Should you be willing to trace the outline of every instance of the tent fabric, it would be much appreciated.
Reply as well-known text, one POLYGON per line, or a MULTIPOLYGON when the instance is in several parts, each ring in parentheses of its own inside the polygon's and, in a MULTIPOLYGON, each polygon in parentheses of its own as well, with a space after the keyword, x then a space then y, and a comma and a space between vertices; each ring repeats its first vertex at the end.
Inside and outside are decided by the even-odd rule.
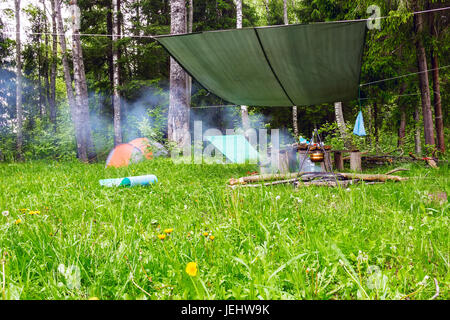
POLYGON ((141 162, 144 158, 149 159, 153 158, 152 152, 147 148, 150 146, 148 138, 138 138, 133 140, 128 143, 121 144, 115 147, 110 153, 107 158, 106 163, 106 167, 110 167, 110 166, 118 168, 119 167, 127 166, 131 163, 141 162))
POLYGON ((146 159, 151 159, 153 158, 153 154, 151 150, 148 148, 152 148, 151 147, 149 140, 146 138, 137 138, 127 143, 132 145, 141 150, 141 151, 144 155, 146 159))
POLYGON ((321 23, 302 25, 293 25, 238 29, 177 35, 161 36, 154 37, 186 71, 209 91, 227 101, 238 105, 269 106, 309 105, 339 101, 346 101, 357 98, 363 48, 366 26, 365 21, 321 23))
POLYGON ((128 166, 131 162, 135 161, 139 161, 139 159, 143 157, 142 151, 134 146, 128 143, 124 143, 116 146, 110 153, 106 161, 106 167, 112 166, 117 168, 119 167, 128 166))

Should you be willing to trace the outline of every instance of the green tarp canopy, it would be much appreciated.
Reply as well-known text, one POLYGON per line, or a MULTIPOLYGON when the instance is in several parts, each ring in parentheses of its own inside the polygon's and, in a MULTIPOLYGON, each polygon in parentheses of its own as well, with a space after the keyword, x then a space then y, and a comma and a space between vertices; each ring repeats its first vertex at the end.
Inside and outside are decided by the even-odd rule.
POLYGON ((349 22, 321 23, 302 25, 289 25, 214 31, 176 35, 159 36, 155 38, 183 68, 205 88, 224 100, 237 105, 264 106, 278 106, 309 105, 340 101, 347 101, 357 98, 366 25, 365 21, 349 22))

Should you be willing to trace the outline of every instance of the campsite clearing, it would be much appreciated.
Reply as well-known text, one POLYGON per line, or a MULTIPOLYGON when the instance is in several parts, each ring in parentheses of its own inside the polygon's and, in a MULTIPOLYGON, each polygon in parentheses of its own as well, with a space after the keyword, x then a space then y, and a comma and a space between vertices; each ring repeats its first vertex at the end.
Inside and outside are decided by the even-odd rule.
MULTIPOLYGON (((0 277, 4 297, 26 299, 87 299, 93 297, 104 299, 413 299, 430 299, 440 289, 437 299, 449 299, 449 201, 436 201, 429 195, 449 193, 449 172, 448 163, 438 170, 426 168, 417 162, 404 166, 410 170, 397 173, 409 180, 372 185, 360 184, 344 188, 309 187, 296 190, 290 185, 279 185, 261 188, 227 188, 226 183, 231 177, 239 178, 257 169, 251 165, 203 165, 173 164, 170 159, 156 159, 121 168, 104 168, 104 164, 85 165, 77 162, 56 162, 0 163, 0 213, 0 240, 1 262, 5 278, 0 277), (149 187, 109 188, 100 186, 99 179, 141 175, 152 174, 158 176, 158 183, 149 187)), ((385 173, 394 167, 385 166, 374 169, 369 173, 385 173)))

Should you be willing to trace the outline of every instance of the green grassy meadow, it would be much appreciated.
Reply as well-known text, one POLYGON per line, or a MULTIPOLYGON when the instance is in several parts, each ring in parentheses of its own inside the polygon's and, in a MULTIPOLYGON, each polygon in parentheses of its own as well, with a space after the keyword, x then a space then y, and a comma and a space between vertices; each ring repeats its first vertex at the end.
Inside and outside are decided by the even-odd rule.
POLYGON ((175 165, 168 159, 157 159, 118 169, 105 169, 103 163, 87 165, 76 162, 36 162, 0 164, 0 238, 2 299, 333 299, 429 299, 436 294, 435 278, 440 290, 436 299, 449 299, 450 276, 449 272, 449 204, 428 199, 429 193, 450 191, 448 163, 436 171, 421 164, 405 164, 375 168, 369 172, 384 173, 398 166, 411 169, 397 175, 411 177, 408 181, 373 185, 357 184, 348 188, 306 187, 295 190, 290 184, 269 187, 229 189, 226 185, 229 178, 243 176, 257 168, 251 165, 175 165), (160 182, 150 187, 110 188, 100 186, 98 180, 144 174, 155 174, 160 182), (195 262, 198 270, 185 270, 189 262, 195 262))

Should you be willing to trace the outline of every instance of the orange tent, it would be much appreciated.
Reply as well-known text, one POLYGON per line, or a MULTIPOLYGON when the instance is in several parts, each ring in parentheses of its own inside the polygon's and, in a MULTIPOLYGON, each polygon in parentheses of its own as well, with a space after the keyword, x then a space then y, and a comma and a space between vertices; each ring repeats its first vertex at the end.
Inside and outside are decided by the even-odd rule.
POLYGON ((137 138, 133 140, 128 143, 138 148, 139 148, 144 155, 146 159, 152 159, 153 155, 151 150, 149 149, 151 146, 148 139, 146 138, 137 138))
POLYGON ((150 160, 153 156, 152 152, 149 149, 150 146, 148 138, 138 138, 133 140, 128 143, 121 144, 115 147, 109 154, 106 161, 106 167, 112 166, 117 168, 118 167, 128 166, 130 163, 134 163, 142 161, 145 158, 150 160))

